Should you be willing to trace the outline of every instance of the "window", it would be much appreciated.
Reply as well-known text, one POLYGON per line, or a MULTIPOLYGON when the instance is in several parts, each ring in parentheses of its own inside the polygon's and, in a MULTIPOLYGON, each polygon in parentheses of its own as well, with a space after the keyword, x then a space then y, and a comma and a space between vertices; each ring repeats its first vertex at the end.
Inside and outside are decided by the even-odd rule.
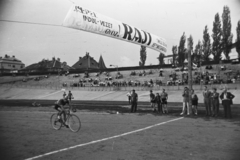
POLYGON ((15 65, 11 66, 14 68, 15 68, 15 65))
POLYGON ((23 68, 23 65, 20 67, 23 68))

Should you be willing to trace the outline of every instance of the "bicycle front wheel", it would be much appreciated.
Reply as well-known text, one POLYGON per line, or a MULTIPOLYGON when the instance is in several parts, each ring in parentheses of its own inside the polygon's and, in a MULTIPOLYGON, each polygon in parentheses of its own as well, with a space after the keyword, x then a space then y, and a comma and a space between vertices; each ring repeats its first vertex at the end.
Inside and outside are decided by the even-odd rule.
POLYGON ((55 113, 51 116, 50 120, 51 124, 53 128, 53 129, 58 130, 62 127, 62 123, 61 122, 59 118, 58 120, 58 115, 59 114, 55 113))
POLYGON ((81 126, 81 122, 79 118, 75 115, 69 115, 68 119, 67 120, 67 124, 69 125, 69 129, 74 132, 78 132, 80 130, 81 126))

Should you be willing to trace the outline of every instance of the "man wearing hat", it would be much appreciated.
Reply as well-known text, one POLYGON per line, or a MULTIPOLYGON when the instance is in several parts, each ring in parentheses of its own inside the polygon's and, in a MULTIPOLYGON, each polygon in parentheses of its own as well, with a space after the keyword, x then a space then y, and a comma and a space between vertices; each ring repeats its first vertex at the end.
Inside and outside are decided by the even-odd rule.
POLYGON ((137 104, 138 98, 137 92, 136 94, 134 89, 132 90, 131 99, 131 112, 136 112, 137 108, 137 104))
POLYGON ((222 99, 222 104, 224 108, 224 117, 227 118, 232 118, 231 110, 231 106, 233 103, 232 99, 235 97, 232 93, 228 92, 227 93, 227 88, 225 88, 223 92, 220 96, 221 101, 222 99))

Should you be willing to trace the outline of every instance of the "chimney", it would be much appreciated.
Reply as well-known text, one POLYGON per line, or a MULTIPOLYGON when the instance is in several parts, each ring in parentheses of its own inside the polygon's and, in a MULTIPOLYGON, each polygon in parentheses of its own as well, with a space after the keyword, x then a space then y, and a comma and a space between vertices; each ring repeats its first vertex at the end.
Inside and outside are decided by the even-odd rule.
POLYGON ((81 58, 83 57, 79 57, 79 60, 83 59, 81 58))
POLYGON ((5 54, 5 58, 8 58, 8 56, 9 55, 5 54))
POLYGON ((60 58, 56 58, 58 59, 56 60, 60 62, 60 58))
POLYGON ((12 58, 15 58, 15 55, 13 55, 12 58))
POLYGON ((55 57, 52 57, 52 61, 55 61, 55 57))

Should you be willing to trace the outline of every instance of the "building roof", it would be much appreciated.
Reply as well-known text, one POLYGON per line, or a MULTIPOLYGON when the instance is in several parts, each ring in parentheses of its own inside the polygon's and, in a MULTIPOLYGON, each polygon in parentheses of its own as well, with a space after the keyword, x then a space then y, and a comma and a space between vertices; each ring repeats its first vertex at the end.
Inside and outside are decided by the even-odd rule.
POLYGON ((99 69, 106 69, 106 67, 104 61, 102 57, 102 55, 100 55, 99 62, 99 69))
POLYGON ((61 63, 60 60, 61 59, 57 59, 53 58, 52 60, 43 60, 37 63, 32 64, 24 68, 24 70, 38 70, 53 69, 69 69, 72 67, 69 67, 66 63, 66 62, 61 63))
POLYGON ((90 56, 88 52, 87 52, 85 56, 83 57, 79 57, 79 59, 72 67, 76 69, 99 69, 99 65, 95 59, 94 61, 94 58, 90 56))
POLYGON ((23 63, 18 59, 14 57, 16 56, 11 56, 13 57, 6 55, 4 57, 0 57, 0 62, 3 63, 11 63, 24 65, 24 63, 23 63))

